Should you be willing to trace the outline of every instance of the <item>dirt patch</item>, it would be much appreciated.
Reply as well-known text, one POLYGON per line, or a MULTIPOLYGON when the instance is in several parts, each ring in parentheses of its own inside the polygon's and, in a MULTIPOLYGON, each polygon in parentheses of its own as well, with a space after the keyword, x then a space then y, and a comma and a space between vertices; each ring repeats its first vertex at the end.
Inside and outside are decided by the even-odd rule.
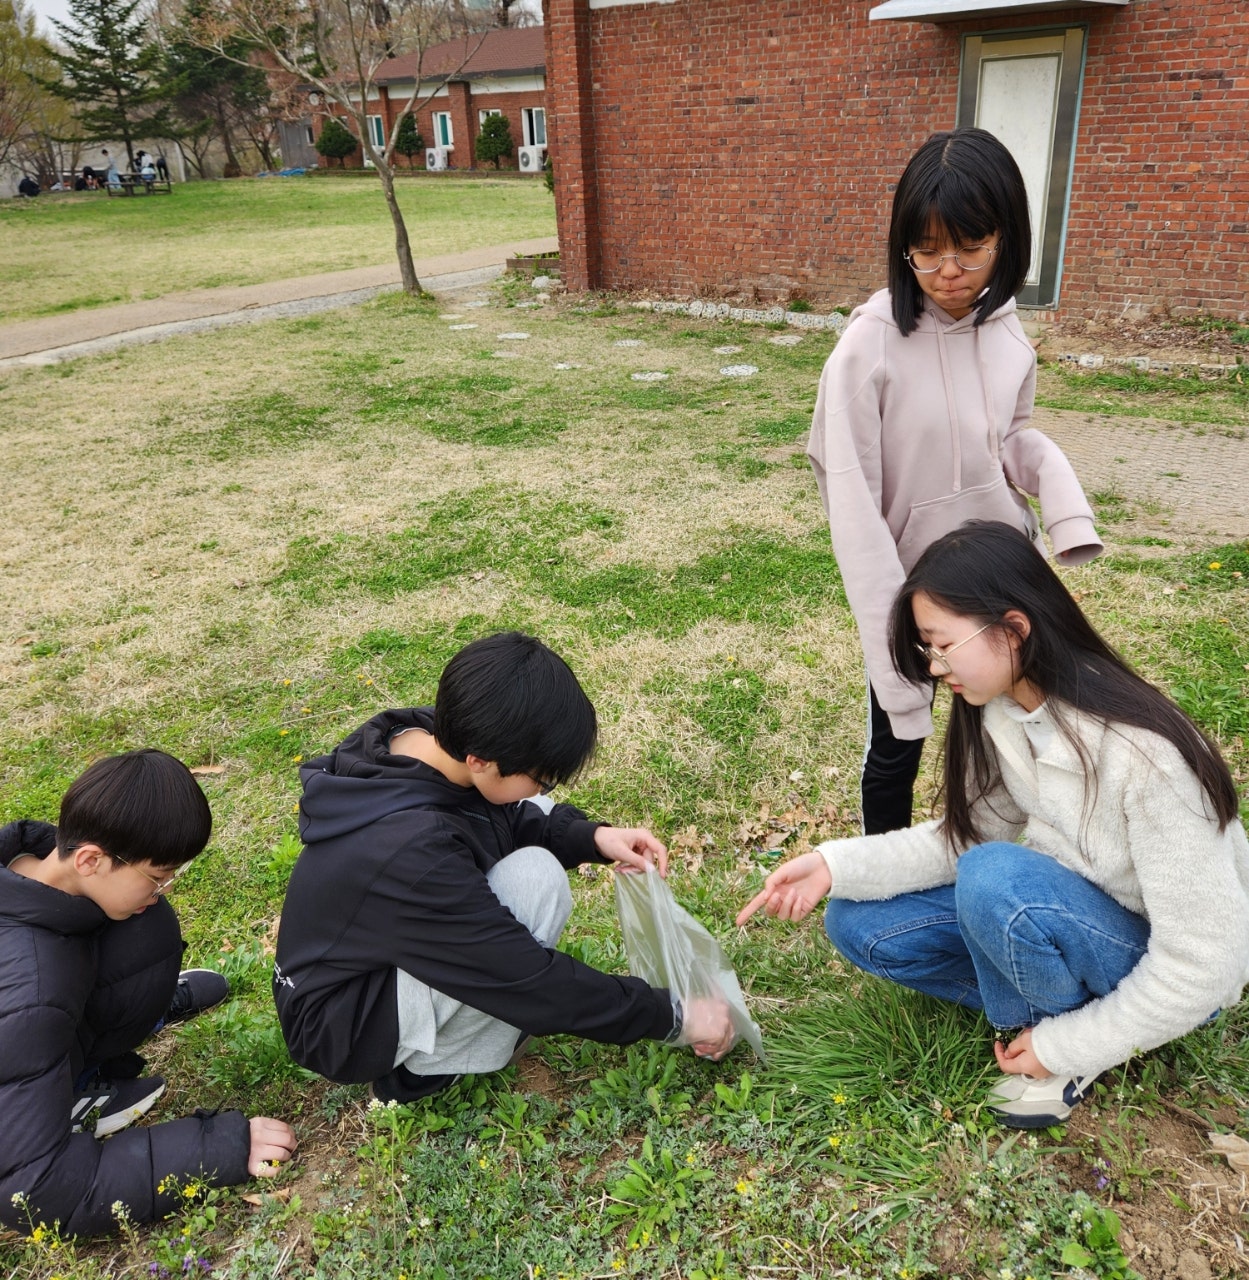
POLYGON ((1038 350, 1041 359, 1054 361, 1062 354, 1100 353, 1110 357, 1147 356, 1160 361, 1230 364, 1249 361, 1249 326, 1204 328, 1198 323, 1182 323, 1160 318, 1116 320, 1070 318, 1060 319, 1045 327, 1038 350))
POLYGON ((1073 1187, 1111 1205, 1123 1225, 1120 1243, 1132 1266, 1147 1280, 1207 1280, 1212 1276, 1249 1275, 1249 1262, 1243 1237, 1246 1211, 1249 1207, 1249 1188, 1244 1177, 1230 1168, 1210 1149, 1207 1118, 1172 1104, 1166 1112, 1136 1120, 1132 1130, 1132 1167, 1139 1175, 1119 1180, 1125 1170, 1095 1164, 1092 1151, 1107 1152, 1114 1144, 1102 1136, 1111 1126, 1116 1134, 1123 1133, 1128 1113, 1075 1112, 1068 1132, 1073 1145, 1084 1150, 1060 1155, 1057 1161, 1073 1187), (1103 1184, 1107 1174, 1116 1181, 1110 1189, 1103 1184), (1117 1185, 1128 1198, 1113 1196, 1117 1185))

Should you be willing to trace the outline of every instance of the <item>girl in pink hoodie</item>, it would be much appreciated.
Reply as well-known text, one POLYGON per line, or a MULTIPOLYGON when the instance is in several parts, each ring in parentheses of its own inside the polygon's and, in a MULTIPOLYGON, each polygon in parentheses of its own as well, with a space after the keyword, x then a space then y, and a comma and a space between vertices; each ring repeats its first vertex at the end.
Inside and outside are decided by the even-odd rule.
POLYGON ((1032 244, 1026 192, 1020 170, 1005 146, 985 130, 965 128, 933 135, 910 159, 894 195, 888 246, 888 285, 855 310, 822 374, 808 451, 831 528, 834 551, 864 648, 869 684, 869 730, 862 777, 862 804, 865 835, 909 826, 923 740, 932 732, 931 691, 900 679, 889 660, 888 619, 893 598, 921 553, 935 540, 971 518, 1007 521, 1036 541, 1040 530, 1026 496, 1038 497, 1044 524, 1060 564, 1081 565, 1102 552, 1090 508, 1068 459, 1048 437, 1027 425, 1034 406, 1035 353, 1016 316, 1014 295, 1028 278, 1032 244))

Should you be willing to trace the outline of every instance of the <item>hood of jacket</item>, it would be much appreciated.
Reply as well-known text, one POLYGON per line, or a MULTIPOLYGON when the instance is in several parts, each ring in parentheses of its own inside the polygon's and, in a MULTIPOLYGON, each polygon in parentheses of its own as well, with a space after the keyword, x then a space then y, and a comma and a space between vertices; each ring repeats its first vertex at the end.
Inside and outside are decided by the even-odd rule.
POLYGON ((24 820, 7 824, 0 829, 0 879, 0 921, 10 925, 32 926, 69 936, 91 933, 107 922, 106 914, 90 898, 70 894, 10 870, 12 860, 24 855, 53 856, 56 828, 48 823, 24 820))
POLYGON ((376 716, 342 742, 333 752, 304 763, 299 770, 304 788, 300 806, 299 827, 302 843, 313 844, 362 830, 393 813, 425 806, 460 810, 476 796, 474 788, 457 786, 423 761, 390 752, 390 739, 401 730, 414 727, 432 731, 433 718, 432 707, 384 711, 376 716))
MULTIPOLYGON (((918 318, 916 332, 933 332, 940 328, 948 334, 970 331, 1003 320, 1016 313, 1016 301, 1012 296, 1000 307, 984 318, 983 324, 977 327, 975 309, 960 319, 955 320, 925 296, 923 310, 918 318)), ((852 311, 848 323, 862 315, 871 316, 896 327, 892 309, 890 292, 885 288, 876 292, 852 311)))

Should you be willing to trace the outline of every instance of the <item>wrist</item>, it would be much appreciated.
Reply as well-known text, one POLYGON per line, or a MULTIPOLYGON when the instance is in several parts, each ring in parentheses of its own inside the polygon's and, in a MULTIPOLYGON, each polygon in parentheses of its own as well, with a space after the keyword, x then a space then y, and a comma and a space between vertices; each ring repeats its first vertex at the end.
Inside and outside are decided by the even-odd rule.
POLYGON ((675 1044, 680 1038, 684 1028, 684 1012, 682 1003, 678 997, 672 995, 673 1026, 668 1035, 663 1039, 662 1043, 669 1044, 675 1044))

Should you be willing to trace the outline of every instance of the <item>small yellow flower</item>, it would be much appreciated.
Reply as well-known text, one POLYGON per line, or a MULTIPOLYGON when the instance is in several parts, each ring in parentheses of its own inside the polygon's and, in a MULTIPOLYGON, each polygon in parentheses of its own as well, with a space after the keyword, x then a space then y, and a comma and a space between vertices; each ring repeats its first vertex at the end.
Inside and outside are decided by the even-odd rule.
POLYGON ((301 708, 301 712, 304 714, 311 714, 311 708, 306 706, 301 708))
POLYGON ((847 1099, 845 1095, 839 1092, 833 1095, 833 1100, 836 1105, 844 1105, 847 1099))
POLYGON ((735 1185, 736 1192, 740 1195, 744 1195, 748 1194, 751 1188, 751 1184, 746 1179, 739 1179, 735 1185))
POLYGON ((372 686, 374 683, 373 679, 369 678, 364 681, 366 686, 372 686))
POLYGON ((685 1161, 688 1166, 693 1166, 695 1163, 695 1154, 692 1152, 688 1152, 685 1158, 685 1161))
POLYGON ((624 1260, 620 1258, 617 1258, 613 1260, 612 1266, 614 1271, 622 1271, 625 1265, 624 1260))
POLYGON ((284 679, 283 682, 284 687, 290 687, 292 683, 292 679, 284 679))
POLYGON ((293 757, 293 762, 297 764, 302 763, 303 759, 302 755, 297 755, 293 757))
POLYGON ((1217 570, 1221 569, 1222 565, 1220 561, 1214 561, 1209 564, 1209 570, 1217 570))
POLYGON ((488 1167, 488 1162, 485 1157, 481 1157, 478 1161, 479 1167, 483 1168, 483 1169, 488 1167))
POLYGON ((43 1240, 45 1233, 45 1229, 42 1224, 33 1228, 30 1239, 33 1243, 38 1244, 43 1240))
POLYGON ((190 1199, 194 1198, 197 1193, 197 1189, 193 1184, 183 1188, 183 1194, 185 1198, 190 1199))
POLYGON ((279 731, 280 736, 287 736, 290 731, 284 728, 279 731))
POLYGON ((842 1141, 841 1136, 837 1134, 833 1134, 828 1137, 827 1141, 831 1148, 836 1149, 840 1147, 842 1141))

